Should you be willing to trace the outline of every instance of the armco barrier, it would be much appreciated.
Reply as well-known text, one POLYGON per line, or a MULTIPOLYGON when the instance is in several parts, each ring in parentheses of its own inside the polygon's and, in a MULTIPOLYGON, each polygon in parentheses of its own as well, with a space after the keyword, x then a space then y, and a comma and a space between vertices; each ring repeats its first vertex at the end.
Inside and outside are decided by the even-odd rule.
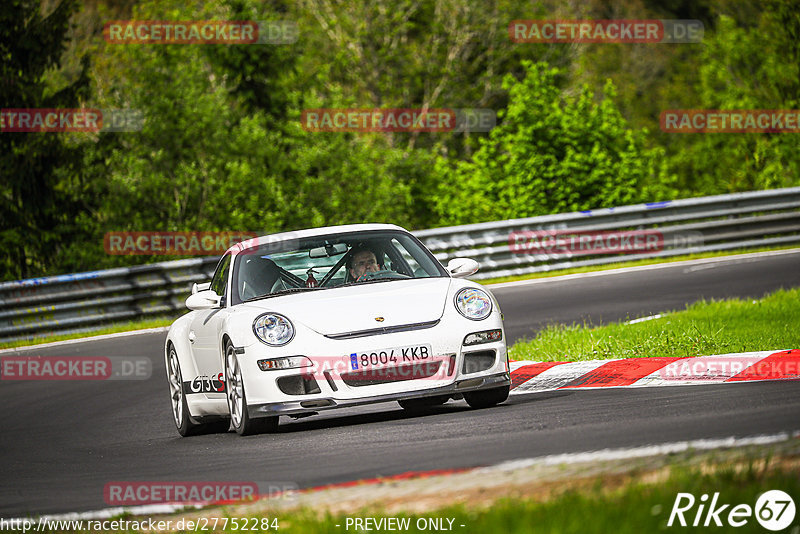
MULTIPOLYGON (((796 187, 644 204, 425 230, 414 232, 444 264, 454 257, 472 257, 481 263, 481 269, 473 278, 477 280, 645 258, 664 257, 693 253, 800 243, 800 187, 796 187), (659 236, 657 250, 629 251, 623 257, 612 250, 598 255, 577 251, 515 246, 515 236, 582 235, 587 232, 602 234, 640 233, 659 236)), ((44 334, 92 331, 112 321, 137 319, 149 316, 178 315, 186 310, 184 302, 192 283, 210 280, 218 257, 171 261, 132 267, 0 283, 0 342, 44 334)))
POLYGON ((96 330, 110 322, 132 320, 149 316, 178 315, 186 310, 184 302, 192 282, 210 280, 218 259, 213 257, 172 261, 138 266, 0 283, 0 342, 31 337, 45 333, 70 333, 96 330))

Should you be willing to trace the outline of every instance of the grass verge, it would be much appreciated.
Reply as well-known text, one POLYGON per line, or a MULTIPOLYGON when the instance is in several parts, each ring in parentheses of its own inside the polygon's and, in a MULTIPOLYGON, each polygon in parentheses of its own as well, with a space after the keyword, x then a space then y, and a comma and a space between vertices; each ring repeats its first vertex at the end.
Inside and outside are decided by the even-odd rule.
MULTIPOLYGON (((170 521, 171 528, 148 532, 175 532, 180 524, 184 530, 234 532, 246 524, 249 530, 274 531, 303 534, 375 531, 490 533, 635 533, 667 531, 708 531, 702 525, 707 516, 702 513, 699 530, 692 528, 703 495, 709 496, 704 511, 717 492, 717 506, 729 505, 720 515, 721 528, 710 518, 712 532, 767 532, 753 515, 746 519, 746 524, 735 529, 727 523, 729 511, 736 505, 747 505, 753 510, 762 492, 779 489, 797 500, 800 492, 800 439, 790 437, 767 445, 755 445, 701 451, 692 448, 671 454, 602 461, 588 460, 553 465, 542 463, 510 470, 479 470, 459 474, 302 493, 292 502, 266 499, 151 517, 124 515, 118 518, 131 521, 170 521), (694 495, 696 504, 682 516, 689 526, 667 525, 679 492, 694 495), (355 519, 391 519, 406 528, 356 528, 355 519)), ((800 530, 800 513, 783 532, 795 534, 800 530)), ((67 532, 81 532, 74 524, 63 529, 67 532)), ((84 531, 92 525, 80 524, 84 531)))
MULTIPOLYGON (((701 495, 710 495, 720 491, 719 505, 728 504, 727 512, 734 506, 744 503, 754 509, 759 495, 768 489, 780 489, 790 495, 800 496, 800 477, 775 465, 751 464, 743 469, 732 467, 703 472, 698 470, 684 469, 673 470, 668 479, 656 485, 638 481, 613 489, 605 489, 603 479, 597 479, 585 489, 568 490, 545 502, 530 499, 504 498, 487 509, 474 510, 463 505, 441 509, 429 514, 394 516, 408 518, 410 527, 406 532, 427 532, 430 524, 452 524, 454 532, 475 533, 499 532, 508 533, 546 533, 561 534, 568 533, 637 534, 675 529, 686 532, 675 519, 671 529, 667 525, 677 493, 690 493, 695 496, 697 504, 683 515, 689 527, 695 519, 701 495)), ((286 519, 287 531, 307 533, 327 533, 346 532, 345 527, 348 516, 328 516, 319 520, 312 511, 286 519)), ((727 524, 727 513, 721 513, 722 529, 711 522, 711 531, 766 532, 752 515, 742 527, 735 528, 727 524)), ((702 513, 699 529, 688 528, 692 532, 708 530, 702 526, 706 516, 702 513)), ((366 511, 356 517, 376 517, 374 512, 366 511)))
POLYGON ((779 290, 759 300, 739 300, 703 301, 692 304, 682 311, 663 314, 659 318, 631 324, 617 323, 596 327, 585 325, 552 325, 540 332, 535 339, 517 342, 509 350, 510 359, 544 361, 574 361, 619 358, 675 356, 684 357, 779 349, 800 348, 800 289, 779 290))
POLYGON ((671 257, 656 257, 649 259, 630 261, 621 261, 605 265, 578 267, 511 276, 492 278, 478 281, 484 285, 560 276, 573 274, 612 270, 633 267, 678 262, 691 260, 732 256, 762 252, 798 249, 797 245, 793 244, 780 247, 766 247, 751 249, 742 249, 723 251, 698 253, 671 257))
POLYGON ((89 339, 96 336, 154 328, 169 326, 176 318, 155 318, 138 321, 132 321, 121 323, 115 323, 101 329, 88 332, 43 336, 38 337, 28 340, 19 340, 0 343, 0 349, 32 346, 40 344, 73 339, 89 339))

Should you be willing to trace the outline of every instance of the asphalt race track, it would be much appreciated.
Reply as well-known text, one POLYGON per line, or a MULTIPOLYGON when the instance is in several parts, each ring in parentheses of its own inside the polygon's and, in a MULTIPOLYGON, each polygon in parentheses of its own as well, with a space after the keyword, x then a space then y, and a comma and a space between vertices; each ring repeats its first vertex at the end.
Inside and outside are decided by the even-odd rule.
POLYGON ((738 258, 723 261, 712 259, 693 262, 689 265, 675 265, 663 264, 643 270, 632 270, 613 275, 601 272, 562 281, 541 279, 529 282, 531 286, 519 285, 491 288, 498 299, 505 316, 504 325, 510 342, 523 337, 531 337, 544 326, 551 323, 567 324, 586 321, 593 324, 612 322, 652 315, 663 311, 684 309, 686 305, 705 298, 759 298, 778 289, 800 286, 800 250, 770 256, 738 258))
MULTIPOLYGON (((425 415, 408 415, 394 403, 349 409, 296 421, 284 418, 277 434, 241 438, 234 433, 179 438, 172 422, 162 355, 164 333, 69 344, 20 353, 53 356, 151 356, 154 376, 144 381, 0 381, 2 480, 0 487, 0 517, 104 509, 103 486, 112 481, 253 481, 261 484, 287 482, 306 487, 412 471, 489 465, 512 459, 695 439, 737 437, 800 430, 800 381, 771 382, 654 388, 562 391, 514 396, 500 407, 471 411, 463 401, 452 402, 425 415)), ((677 308, 701 298, 759 297, 778 288, 800 287, 800 251, 762 257, 669 266, 639 271, 521 284, 493 289, 503 308, 509 341, 531 335, 545 324, 587 321, 598 323, 638 317, 677 308)))

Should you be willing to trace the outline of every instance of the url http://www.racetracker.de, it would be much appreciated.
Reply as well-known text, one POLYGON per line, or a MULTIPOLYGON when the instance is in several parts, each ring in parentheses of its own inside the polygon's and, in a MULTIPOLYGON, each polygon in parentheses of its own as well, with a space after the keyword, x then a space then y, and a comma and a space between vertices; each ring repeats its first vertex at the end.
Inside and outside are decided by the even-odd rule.
POLYGON ((73 520, 51 519, 41 517, 37 520, 31 519, 0 519, 0 531, 4 530, 24 532, 85 531, 145 531, 156 532, 189 531, 198 532, 224 530, 277 530, 281 527, 279 519, 274 517, 250 517, 244 518, 222 517, 202 517, 194 520, 184 519, 175 520, 144 518, 138 520, 130 519, 79 519, 73 520))

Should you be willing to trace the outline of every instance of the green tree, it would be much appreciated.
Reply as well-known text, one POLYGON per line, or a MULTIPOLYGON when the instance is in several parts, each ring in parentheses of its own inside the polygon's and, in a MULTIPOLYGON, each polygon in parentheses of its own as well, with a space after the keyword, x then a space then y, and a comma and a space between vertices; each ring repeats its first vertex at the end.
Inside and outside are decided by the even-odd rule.
MULTIPOLYGON (((296 64, 298 49, 269 45, 238 46, 118 45, 103 43, 98 50, 102 107, 124 107, 142 110, 146 119, 141 132, 115 134, 119 141, 98 148, 95 160, 106 168, 107 193, 97 214, 94 261, 108 265, 130 259, 102 257, 102 233, 109 230, 221 230, 270 232, 341 223, 390 221, 405 224, 412 224, 410 188, 400 174, 413 165, 414 157, 390 146, 386 136, 307 132, 300 127, 300 113, 306 107, 343 106, 342 99, 317 100, 313 92, 298 92, 296 64)), ((280 11, 265 10, 255 2, 241 0, 208 8, 185 7, 184 3, 144 0, 134 8, 134 18, 177 20, 218 18, 223 19, 273 20, 282 18, 280 11)))
POLYGON ((471 161, 452 162, 440 158, 437 168, 442 183, 438 209, 444 223, 460 224, 620 205, 663 198, 671 193, 669 188, 672 178, 660 160, 660 150, 646 148, 644 132, 631 130, 615 106, 613 85, 608 82, 598 103, 587 85, 576 95, 564 94, 559 86, 559 70, 542 63, 523 62, 527 72, 521 81, 507 76, 503 87, 509 91, 510 104, 502 115, 503 121, 482 144, 471 161))
MULTIPOLYGON (((708 109, 800 109, 800 15, 795 2, 772 0, 765 6, 753 6, 745 20, 737 20, 731 16, 720 15, 714 32, 707 35, 699 61, 698 102, 686 107, 708 109)), ((796 133, 700 133, 696 134, 673 134, 669 147, 671 167, 682 177, 681 188, 685 194, 709 194, 793 186, 800 184, 800 160, 796 133)))
MULTIPOLYGON (((512 20, 542 17, 552 14, 550 7, 511 0, 400 0, 391 3, 360 0, 341 2, 301 0, 290 8, 302 27, 304 52, 299 59, 300 85, 318 93, 325 102, 342 90, 345 100, 355 107, 487 108, 497 110, 507 106, 507 94, 501 88, 503 78, 507 73, 521 74, 521 59, 545 59, 555 66, 567 66, 573 52, 570 47, 538 44, 516 44, 509 40, 508 25, 512 20)), ((414 132, 390 134, 387 138, 392 146, 407 149, 420 147, 433 152, 447 152, 450 157, 461 158, 469 155, 481 134, 434 134, 414 132)))
MULTIPOLYGON (((4 253, 0 262, 2 279, 9 280, 46 272, 52 269, 61 247, 74 229, 72 223, 85 209, 77 192, 81 191, 80 164, 84 145, 80 137, 56 133, 18 133, 0 132, 0 246, 4 253)), ((38 0, 6 0, 0 10, 0 108, 78 108, 89 95, 88 62, 84 61, 78 77, 59 87, 51 87, 46 81, 47 74, 59 67, 66 44, 70 17, 77 7, 74 0, 63 0, 47 16, 43 15, 38 0)))

